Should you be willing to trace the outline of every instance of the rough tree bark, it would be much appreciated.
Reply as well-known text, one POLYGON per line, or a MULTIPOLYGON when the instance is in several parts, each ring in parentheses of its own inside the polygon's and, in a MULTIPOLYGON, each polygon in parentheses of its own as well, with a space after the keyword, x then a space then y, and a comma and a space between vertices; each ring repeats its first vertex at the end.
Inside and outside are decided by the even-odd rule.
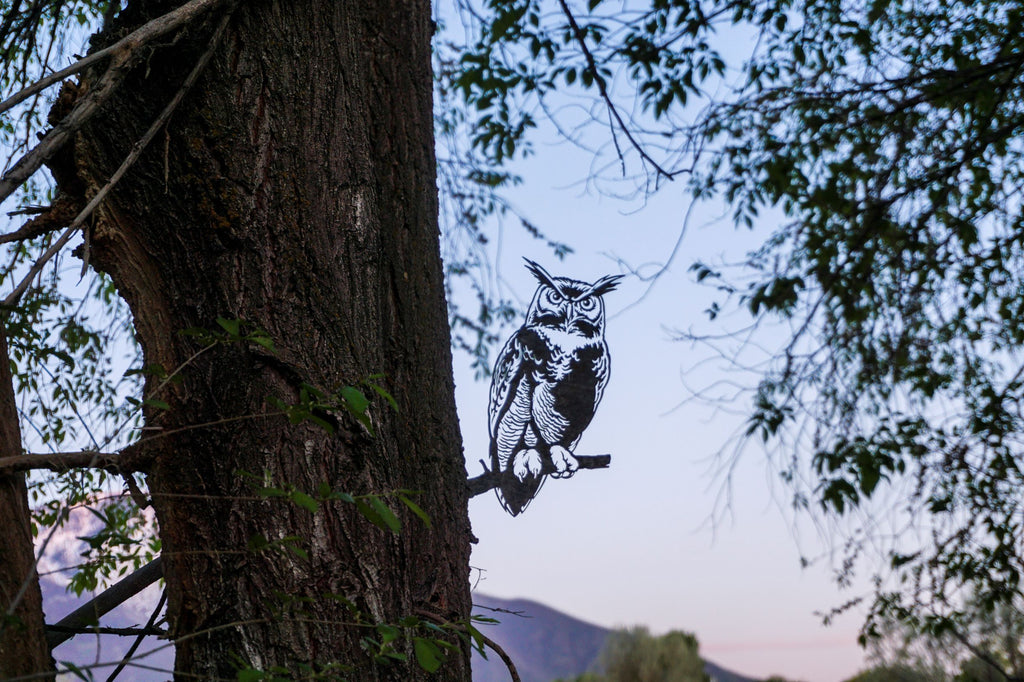
MULTIPOLYGON (((470 533, 439 252, 432 130, 429 3, 424 0, 250 0, 239 4, 209 66, 162 134, 105 202, 89 237, 90 263, 110 275, 131 307, 146 362, 171 370, 183 365, 180 384, 169 384, 159 396, 171 409, 148 408, 146 437, 156 459, 147 476, 158 518, 178 676, 235 678, 238 667, 324 670, 334 663, 352 667, 346 679, 405 680, 422 677, 407 637, 398 648, 410 661, 378 664, 359 642, 376 631, 355 625, 348 599, 368 622, 394 623, 423 610, 452 622, 469 616, 468 568, 470 533), (293 426, 267 403, 268 395, 295 404, 303 383, 328 392, 378 373, 399 404, 395 413, 382 400, 370 407, 375 436, 345 414, 323 415, 338 425, 333 435, 309 422, 293 426), (429 529, 394 503, 404 528, 397 536, 374 526, 344 502, 326 503, 314 512, 280 498, 259 498, 260 479, 315 495, 322 484, 358 495, 410 488, 433 522, 429 529), (195 337, 176 333, 195 326, 217 331, 216 318, 241 319, 271 335, 277 353, 248 342, 223 343, 203 352, 195 337), (296 543, 304 552, 251 549, 258 538, 296 543)), ((170 45, 157 46, 75 143, 77 176, 89 194, 105 181, 169 100, 208 44, 216 12, 170 45)), ((134 0, 93 47, 102 46, 179 3, 163 0, 134 0)), ((432 680, 469 680, 469 649, 462 643, 432 680)))
MULTIPOLYGON (((25 475, 21 473, 0 475, 0 579, 0 627, 0 680, 55 670, 45 635, 40 586, 36 576, 34 549, 30 529, 30 516, 25 475)), ((21 435, 10 368, 5 326, 0 322, 0 457, 21 456, 21 435)))

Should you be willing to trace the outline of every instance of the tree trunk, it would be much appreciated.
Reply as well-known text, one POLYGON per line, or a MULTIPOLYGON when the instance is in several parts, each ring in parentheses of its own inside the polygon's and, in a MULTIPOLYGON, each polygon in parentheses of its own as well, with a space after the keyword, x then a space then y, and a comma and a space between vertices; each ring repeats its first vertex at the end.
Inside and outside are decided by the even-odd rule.
MULTIPOLYGON (((405 627, 393 650, 407 661, 380 655, 386 631, 373 627, 426 612, 451 622, 469 617, 469 522, 439 253, 432 124, 429 3, 424 0, 251 0, 240 3, 210 64, 161 135, 105 203, 90 238, 91 262, 112 277, 132 309, 146 364, 182 372, 155 397, 171 407, 147 406, 145 437, 156 459, 147 477, 159 523, 178 676, 234 678, 239 668, 301 672, 343 670, 346 680, 418 680, 412 636, 430 636, 428 630, 405 627), (327 394, 374 376, 398 400, 396 412, 381 398, 370 405, 373 434, 344 410, 312 410, 317 419, 336 426, 332 434, 312 421, 292 425, 267 399, 297 404, 306 385, 327 394), (315 509, 292 490, 316 497, 326 488, 361 495, 407 489, 432 520, 429 529, 392 496, 382 499, 403 521, 399 535, 373 525, 348 501, 325 502, 315 509), (178 332, 197 327, 224 333, 216 318, 244 321, 239 333, 261 329, 274 341, 275 353, 252 341, 224 341, 206 349, 207 339, 178 332), (259 495, 264 486, 286 492, 280 497, 259 495)), ((158 47, 130 77, 101 117, 75 141, 79 175, 93 191, 103 184, 169 100, 206 48, 218 16, 212 16, 171 45, 158 47)), ((108 43, 178 2, 135 0, 98 44, 108 43)), ((433 680, 469 680, 468 645, 452 636, 457 645, 433 680)), ((162 382, 155 375, 147 381, 147 396, 162 382)))
MULTIPOLYGON (((0 679, 55 671, 45 635, 41 593, 36 570, 34 550, 30 529, 30 515, 24 474, 17 473, 0 477, 0 584, 0 608, 5 609, 0 616, 0 679)), ((0 322, 0 458, 21 455, 21 439, 4 325, 0 322)))

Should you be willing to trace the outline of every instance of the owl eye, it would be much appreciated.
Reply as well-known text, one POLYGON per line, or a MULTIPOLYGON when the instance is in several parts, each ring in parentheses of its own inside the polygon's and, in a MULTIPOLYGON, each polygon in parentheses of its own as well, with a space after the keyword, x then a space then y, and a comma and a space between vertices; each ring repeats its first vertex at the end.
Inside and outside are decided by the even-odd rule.
POLYGON ((587 297, 577 302, 579 309, 585 312, 589 312, 594 310, 597 306, 597 302, 596 298, 592 297, 587 297))
POLYGON ((553 290, 548 290, 546 296, 548 301, 554 304, 558 304, 562 302, 563 298, 557 291, 553 290))

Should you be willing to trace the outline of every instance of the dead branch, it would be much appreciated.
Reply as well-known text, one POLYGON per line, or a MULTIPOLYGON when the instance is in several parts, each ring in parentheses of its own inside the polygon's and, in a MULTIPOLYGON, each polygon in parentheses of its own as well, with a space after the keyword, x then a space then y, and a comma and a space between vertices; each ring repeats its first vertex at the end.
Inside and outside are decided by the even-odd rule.
POLYGON ((58 472, 84 468, 99 469, 116 474, 128 474, 136 472, 144 472, 150 463, 151 456, 143 450, 134 446, 129 447, 117 453, 102 453, 94 451, 86 451, 65 453, 25 454, 0 458, 0 475, 37 470, 48 470, 58 472))
MULTIPOLYGON (((466 483, 469 497, 473 497, 499 486, 503 478, 509 474, 505 472, 488 470, 484 464, 485 472, 479 476, 468 479, 466 483)), ((610 467, 611 454, 602 454, 600 455, 580 455, 576 457, 580 469, 601 469, 610 467)), ((551 460, 545 460, 541 475, 549 475, 557 472, 551 460)))
POLYGON ((131 661, 145 637, 155 633, 151 632, 162 633, 158 636, 166 636, 167 633, 155 627, 156 621, 166 602, 167 596, 166 588, 163 592, 146 625, 138 634, 135 640, 123 657, 121 661, 108 677, 106 682, 113 682, 131 661))
POLYGON ((86 625, 79 627, 71 627, 56 625, 46 625, 47 632, 66 634, 73 636, 79 634, 98 634, 128 637, 149 636, 165 636, 168 632, 163 629, 151 626, 142 628, 134 627, 117 628, 113 627, 103 627, 86 625))
MULTIPOLYGON (((49 131, 38 145, 19 159, 0 180, 0 202, 8 197, 30 177, 68 141, 99 109, 117 89, 130 69, 141 57, 139 48, 143 45, 132 42, 111 53, 109 66, 104 74, 63 120, 49 131)), ((194 0, 177 11, 192 7, 192 11, 177 16, 170 23, 174 25, 180 25, 194 18, 200 11, 221 3, 226 0, 194 0)), ((153 20, 158 23, 170 15, 153 20)))
MULTIPOLYGON (((22 227, 14 231, 0 236, 0 244, 32 239, 67 226, 76 216, 81 209, 79 201, 63 197, 58 197, 53 205, 40 210, 38 215, 25 223, 22 227)), ((21 212, 14 212, 7 215, 13 215, 21 212)))
POLYGON ((218 6, 225 0, 192 0, 192 1, 145 24, 114 44, 90 54, 74 63, 41 79, 26 87, 0 103, 0 113, 4 112, 28 98, 56 83, 87 68, 93 64, 108 58, 134 52, 151 41, 190 22, 202 13, 218 6))
MULTIPOLYGON (((15 305, 29 285, 42 268, 71 238, 77 230, 137 160, 156 134, 165 124, 207 65, 216 49, 225 30, 231 15, 229 11, 221 21, 208 47, 175 95, 139 141, 133 147, 129 154, 103 187, 98 191, 56 242, 39 257, 19 284, 3 302, 3 306, 8 307, 15 305)), ((79 105, 72 112, 60 125, 61 126, 79 110, 79 105)), ((40 149, 40 144, 31 154, 40 149)), ((84 256, 87 264, 88 254, 84 256)))
POLYGON ((137 594, 162 577, 162 559, 158 557, 152 561, 124 578, 55 624, 47 626, 47 641, 52 649, 69 639, 79 632, 95 630, 94 626, 102 616, 137 594))

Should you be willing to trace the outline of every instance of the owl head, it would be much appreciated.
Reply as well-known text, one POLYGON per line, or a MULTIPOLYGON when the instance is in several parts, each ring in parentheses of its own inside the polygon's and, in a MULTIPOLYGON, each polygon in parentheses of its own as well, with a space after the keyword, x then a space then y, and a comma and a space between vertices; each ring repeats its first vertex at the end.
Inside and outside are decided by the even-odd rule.
POLYGON ((591 338, 604 335, 605 317, 602 295, 615 289, 622 278, 621 274, 602 277, 592 284, 564 277, 553 277, 538 264, 525 258, 528 270, 537 278, 539 284, 526 315, 526 325, 548 327, 591 338))

